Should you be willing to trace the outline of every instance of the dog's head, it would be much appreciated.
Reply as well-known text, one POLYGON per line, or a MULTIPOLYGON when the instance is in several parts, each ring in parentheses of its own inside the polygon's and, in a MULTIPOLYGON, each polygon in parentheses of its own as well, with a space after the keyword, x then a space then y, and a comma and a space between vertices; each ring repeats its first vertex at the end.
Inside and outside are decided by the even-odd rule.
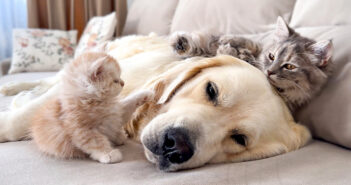
POLYGON ((158 93, 158 103, 162 105, 157 114, 141 131, 141 140, 144 146, 146 155, 149 161, 156 163, 161 170, 168 171, 198 167, 207 163, 232 162, 251 160, 265 158, 294 150, 304 145, 310 137, 309 131, 304 127, 295 123, 284 103, 271 87, 262 72, 246 63, 230 56, 220 56, 214 58, 204 59, 185 65, 180 65, 153 81, 154 86, 164 85, 158 93))

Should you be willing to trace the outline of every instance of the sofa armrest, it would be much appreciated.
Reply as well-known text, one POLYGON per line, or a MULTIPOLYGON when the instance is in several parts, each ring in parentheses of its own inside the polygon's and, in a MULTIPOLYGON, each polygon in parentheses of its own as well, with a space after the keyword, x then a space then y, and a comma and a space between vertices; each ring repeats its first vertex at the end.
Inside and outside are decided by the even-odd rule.
POLYGON ((7 58, 9 59, 5 59, 1 61, 0 62, 0 76, 2 76, 7 75, 11 64, 11 58, 7 58))

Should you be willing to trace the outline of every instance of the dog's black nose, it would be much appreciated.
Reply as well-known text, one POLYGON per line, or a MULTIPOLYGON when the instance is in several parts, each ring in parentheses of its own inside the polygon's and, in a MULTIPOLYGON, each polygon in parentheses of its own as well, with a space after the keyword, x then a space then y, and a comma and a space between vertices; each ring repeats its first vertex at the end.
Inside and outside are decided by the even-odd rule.
POLYGON ((182 128, 171 128, 166 131, 164 138, 164 142, 162 146, 163 154, 162 154, 164 158, 165 158, 170 162, 179 164, 184 162, 190 159, 194 153, 194 148, 190 141, 188 132, 186 129, 182 128))

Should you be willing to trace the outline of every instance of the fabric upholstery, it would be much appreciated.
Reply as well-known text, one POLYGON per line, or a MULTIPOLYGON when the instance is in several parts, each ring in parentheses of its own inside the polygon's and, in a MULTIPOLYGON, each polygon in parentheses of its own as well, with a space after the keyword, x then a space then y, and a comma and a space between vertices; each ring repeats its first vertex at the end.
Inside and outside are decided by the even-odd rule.
POLYGON ((167 173, 157 170, 154 165, 150 163, 145 159, 141 145, 133 142, 129 142, 125 145, 120 147, 124 156, 124 160, 120 163, 112 164, 101 164, 95 161, 89 160, 60 160, 45 156, 38 151, 32 142, 25 141, 21 142, 4 143, 0 144, 0 161, 1 171, 0 175, 1 183, 6 185, 25 184, 47 185, 56 184, 102 184, 106 185, 110 184, 163 185, 168 184, 183 185, 230 184, 267 184, 271 185, 292 184, 348 184, 351 180, 349 173, 351 169, 351 152, 345 149, 324 142, 314 141, 309 145, 297 151, 265 159, 238 163, 233 163, 209 165, 200 168, 175 172, 167 173))
POLYGON ((351 88, 351 25, 347 26, 335 26, 317 27, 301 28, 297 29, 301 34, 318 40, 333 39, 334 49, 333 59, 335 67, 333 75, 329 82, 319 96, 318 96, 303 109, 298 115, 298 120, 309 127, 315 137, 322 138, 329 141, 346 147, 351 148, 351 88))
POLYGON ((293 0, 282 0, 278 3, 273 0, 220 0, 212 1, 194 0, 190 1, 186 0, 180 0, 172 22, 171 32, 178 31, 189 31, 187 32, 202 30, 209 31, 212 33, 220 33, 241 34, 258 33, 267 31, 272 28, 271 24, 275 23, 278 16, 282 16, 289 20, 289 16, 293 9, 295 1, 293 0))
POLYGON ((154 32, 160 35, 165 35, 169 33, 170 27, 172 20, 174 12, 177 6, 178 0, 166 0, 168 1, 160 0, 151 0, 153 1, 145 0, 137 0, 132 3, 128 14, 125 27, 122 35, 139 34, 143 35, 147 35, 151 32, 154 32))
POLYGON ((323 26, 338 25, 342 25, 351 24, 351 13, 350 9, 351 5, 351 1, 347 0, 332 0, 334 1, 326 0, 297 0, 293 13, 291 21, 291 25, 294 27, 323 26))

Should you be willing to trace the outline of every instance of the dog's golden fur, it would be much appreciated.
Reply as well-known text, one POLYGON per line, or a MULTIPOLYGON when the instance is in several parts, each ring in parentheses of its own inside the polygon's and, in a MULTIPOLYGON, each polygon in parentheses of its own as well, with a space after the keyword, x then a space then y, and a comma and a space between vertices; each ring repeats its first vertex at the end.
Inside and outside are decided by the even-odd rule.
MULTIPOLYGON (((166 39, 155 36, 133 36, 120 39, 108 44, 106 48, 108 53, 119 61, 123 72, 121 77, 127 82, 120 96, 126 96, 136 90, 146 89, 155 91, 155 103, 148 103, 139 108, 126 128, 129 135, 142 142, 144 146, 149 142, 157 143, 166 129, 174 127, 181 127, 191 131, 193 135, 196 148, 192 157, 184 163, 178 164, 171 164, 162 167, 160 157, 153 153, 145 146, 145 153, 148 160, 159 165, 163 170, 168 171, 197 167, 207 163, 234 162, 260 159, 288 152, 299 148, 306 144, 310 137, 309 131, 303 126, 295 123, 285 104, 270 85, 261 71, 238 59, 228 56, 220 56, 212 58, 194 58, 183 60, 174 55, 166 39), (215 104, 208 99, 205 88, 209 81, 216 84, 218 88, 218 99, 215 104), (247 140, 245 146, 240 145, 231 138, 233 131, 245 134, 247 140)), ((14 125, 10 117, 6 125, 14 125)), ((11 113, 17 116, 21 113, 11 113)))
MULTIPOLYGON (((303 126, 295 123, 289 111, 284 103, 267 81, 263 73, 250 65, 238 59, 228 56, 221 56, 207 59, 199 58, 164 63, 152 64, 162 70, 154 70, 151 76, 147 77, 148 81, 144 84, 143 88, 156 91, 156 103, 148 103, 139 108, 133 118, 129 123, 126 129, 131 136, 138 140, 145 141, 156 140, 161 137, 164 130, 170 127, 177 127, 181 126, 191 130, 202 130, 198 135, 197 151, 191 159, 184 163, 169 166, 166 170, 175 170, 195 167, 208 163, 245 161, 264 158, 295 150, 304 145, 311 137, 309 131, 303 126), (204 84, 209 81, 215 81, 221 92, 222 102, 215 106, 209 102, 205 95, 204 84), (232 130, 239 130, 247 136, 248 144, 245 148, 237 144, 229 137, 232 130)), ((159 48, 154 47, 149 51, 142 51, 145 53, 135 55, 133 61, 144 56, 151 56, 155 52, 167 52, 167 46, 162 46, 162 41, 159 48)), ((145 147, 145 152, 148 159, 153 162, 160 163, 159 158, 145 147)), ((145 66, 150 66, 149 62, 161 61, 150 58, 144 58, 145 66)), ((173 59, 171 53, 168 58, 173 59)), ((125 78, 134 80, 136 78, 125 78)), ((114 54, 113 50, 109 52, 114 54)))

